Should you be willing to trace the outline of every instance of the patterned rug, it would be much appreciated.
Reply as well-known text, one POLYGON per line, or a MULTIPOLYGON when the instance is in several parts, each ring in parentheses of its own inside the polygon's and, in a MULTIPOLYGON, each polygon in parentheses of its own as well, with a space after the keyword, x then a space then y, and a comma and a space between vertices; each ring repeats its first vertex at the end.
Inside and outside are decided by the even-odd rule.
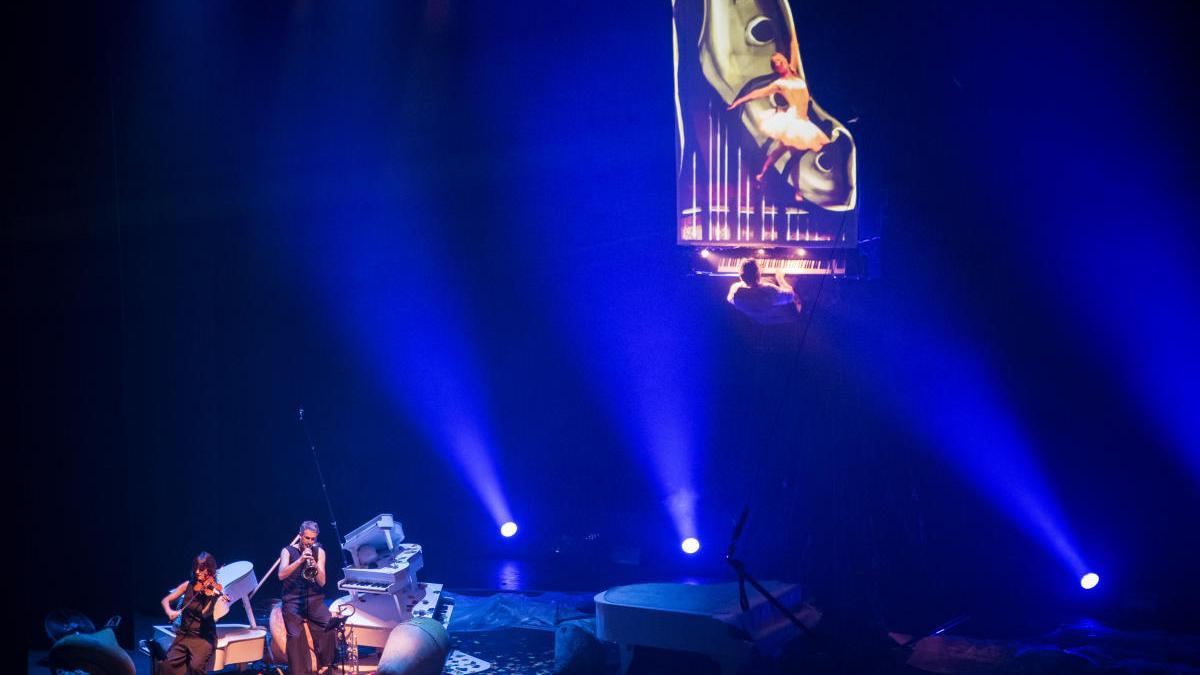
MULTIPOLYGON (((508 628, 498 630, 460 633, 452 636, 453 648, 492 664, 487 673, 503 674, 538 675, 553 673, 554 665, 554 633, 550 631, 519 628, 508 628)), ((446 673, 450 674, 455 672, 447 668, 446 673)))

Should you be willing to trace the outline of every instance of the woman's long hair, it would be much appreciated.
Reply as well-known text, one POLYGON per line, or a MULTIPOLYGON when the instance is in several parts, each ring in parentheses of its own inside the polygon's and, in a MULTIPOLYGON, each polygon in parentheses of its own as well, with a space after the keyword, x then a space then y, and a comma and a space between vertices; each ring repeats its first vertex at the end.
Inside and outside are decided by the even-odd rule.
POLYGON ((194 586, 197 581, 196 571, 199 567, 207 570, 211 579, 215 581, 217 568, 218 567, 216 559, 210 553, 202 551, 194 558, 191 568, 186 594, 187 601, 190 601, 194 593, 194 586))

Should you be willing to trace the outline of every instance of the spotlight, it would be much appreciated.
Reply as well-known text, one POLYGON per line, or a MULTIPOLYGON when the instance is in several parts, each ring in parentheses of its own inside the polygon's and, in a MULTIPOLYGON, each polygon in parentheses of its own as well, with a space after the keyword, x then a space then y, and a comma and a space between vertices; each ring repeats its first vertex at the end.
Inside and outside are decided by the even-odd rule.
POLYGON ((766 254, 766 250, 761 248, 757 250, 757 254, 760 256, 765 256, 766 254))
POLYGON ((507 538, 514 536, 518 529, 517 524, 514 522, 510 521, 503 524, 500 528, 501 535, 507 538))
POLYGON ((794 254, 798 257, 803 257, 807 255, 807 253, 806 249, 802 248, 797 248, 794 254))
POLYGON ((701 249, 700 253, 699 253, 701 257, 706 259, 710 257, 711 256, 711 252, 707 249, 701 249))
POLYGON ((1081 587, 1086 590, 1090 590, 1097 586, 1099 582, 1099 576, 1095 573, 1090 572, 1083 575, 1080 580, 1081 587))
POLYGON ((681 543, 681 547, 684 552, 690 555, 696 553, 700 547, 699 541, 693 537, 685 538, 681 543))

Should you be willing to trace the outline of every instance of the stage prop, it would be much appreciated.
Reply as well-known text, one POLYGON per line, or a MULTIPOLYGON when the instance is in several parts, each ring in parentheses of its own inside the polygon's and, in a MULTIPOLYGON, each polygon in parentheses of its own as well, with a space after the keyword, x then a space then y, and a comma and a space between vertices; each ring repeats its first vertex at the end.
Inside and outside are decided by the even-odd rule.
POLYGON ((350 592, 331 603, 330 611, 336 616, 344 605, 351 607, 353 612, 346 620, 347 629, 353 632, 359 646, 383 648, 394 628, 401 623, 417 618, 435 618, 447 625, 452 605, 440 602, 442 584, 418 582, 417 573, 423 566, 423 553, 420 544, 404 543, 403 527, 389 514, 381 514, 348 534, 342 547, 350 556, 352 563, 343 569, 343 579, 338 582, 338 589, 350 592))
MULTIPOLYGON (((333 601, 329 609, 334 616, 343 615, 345 640, 355 646, 346 652, 357 654, 358 646, 384 650, 379 656, 381 672, 384 667, 424 667, 434 658, 446 660, 446 648, 431 651, 422 646, 419 652, 410 651, 420 646, 417 634, 409 632, 419 629, 429 632, 435 623, 445 637, 454 605, 442 596, 442 584, 419 581, 417 575, 424 563, 422 546, 406 542, 402 525, 386 512, 373 518, 348 534, 341 546, 352 562, 343 569, 343 577, 337 584, 339 589, 350 593, 333 601), (392 661, 386 660, 390 652, 393 656, 392 661)), ((368 666, 373 659, 365 656, 358 659, 359 667, 368 666)))
POLYGON ((444 626, 433 618, 417 618, 400 624, 393 628, 386 642, 379 662, 378 671, 379 675, 436 675, 442 672, 449 650, 449 637, 444 626))
POLYGON ((677 0, 674 5, 677 214, 677 243, 694 249, 693 268, 703 274, 736 275, 745 259, 755 258, 766 275, 779 271, 791 275, 858 275, 863 264, 856 254, 858 201, 856 144, 848 128, 819 106, 816 99, 829 82, 818 74, 810 80, 802 66, 795 22, 788 0, 677 0))
MULTIPOLYGON (((725 674, 738 672, 756 652, 769 654, 797 635, 797 629, 762 597, 757 596, 749 601, 749 610, 741 611, 738 584, 733 582, 711 585, 652 583, 616 587, 595 595, 599 639, 617 643, 621 651, 622 671, 628 669, 635 647, 642 646, 702 654, 713 659, 725 674)), ((802 606, 800 586, 793 584, 769 581, 762 585, 787 607, 798 609, 802 606)))

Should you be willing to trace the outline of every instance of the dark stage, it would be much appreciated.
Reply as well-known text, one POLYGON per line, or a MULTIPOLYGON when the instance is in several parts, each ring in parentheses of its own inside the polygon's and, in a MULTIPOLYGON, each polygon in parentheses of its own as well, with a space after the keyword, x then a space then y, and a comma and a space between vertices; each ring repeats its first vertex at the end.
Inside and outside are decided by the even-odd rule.
MULTIPOLYGON (((818 657, 808 639, 797 635, 776 656, 751 662, 750 671, 768 673, 876 672, 1010 673, 1097 672, 1119 673, 1196 672, 1200 653, 1200 638, 1150 629, 1130 630, 1111 627, 1082 616, 1008 616, 952 617, 964 620, 951 631, 936 635, 921 635, 938 627, 895 625, 885 632, 880 624, 869 626, 835 613, 827 619, 837 627, 816 635, 827 652, 818 657)), ((590 650, 580 647, 572 628, 595 632, 596 608, 592 591, 549 591, 545 588, 604 588, 652 579, 687 584, 718 584, 726 579, 691 577, 676 578, 631 566, 556 554, 520 560, 468 559, 429 568, 430 574, 445 581, 456 608, 450 620, 451 650, 488 663, 488 673, 530 674, 559 672, 617 673, 622 663, 617 645, 605 642, 590 650)), ((720 672, 716 661, 683 652, 642 647, 635 652, 627 673, 720 672)), ((134 615, 134 640, 152 637, 152 625, 162 623, 162 616, 134 615)), ((138 673, 151 673, 149 657, 137 650, 129 650, 138 673)), ((260 624, 266 624, 272 598, 254 602, 260 624)), ((37 672, 45 649, 30 651, 30 671, 37 672)), ((275 672, 274 667, 262 663, 255 668, 275 672)), ((446 673, 471 672, 447 667, 446 673)))
POLYGON ((1194 210, 1193 36, 1182 10, 1104 3, 797 2, 708 0, 504 3, 263 1, 38 3, 7 20, 10 191, 3 228, 10 351, 12 479, 20 482, 13 550, 20 636, 32 665, 53 646, 43 621, 62 609, 121 622, 109 637, 145 673, 142 638, 205 649, 212 630, 266 650, 272 598, 286 598, 279 622, 322 614, 314 598, 358 603, 354 634, 380 652, 393 634, 483 659, 497 672, 566 672, 1048 672, 1196 672, 1200 620, 1200 404, 1200 237, 1194 210), (735 586, 739 566, 777 591, 802 628, 735 586), (210 577, 243 593, 222 622, 210 577), (682 608, 666 618, 636 602, 669 596, 682 608), (298 575, 285 583, 271 569, 294 536, 286 564, 298 575), (323 587, 301 558, 326 552, 323 587), (713 654, 663 647, 685 639, 713 654), (179 610, 179 632, 154 632, 179 610))

